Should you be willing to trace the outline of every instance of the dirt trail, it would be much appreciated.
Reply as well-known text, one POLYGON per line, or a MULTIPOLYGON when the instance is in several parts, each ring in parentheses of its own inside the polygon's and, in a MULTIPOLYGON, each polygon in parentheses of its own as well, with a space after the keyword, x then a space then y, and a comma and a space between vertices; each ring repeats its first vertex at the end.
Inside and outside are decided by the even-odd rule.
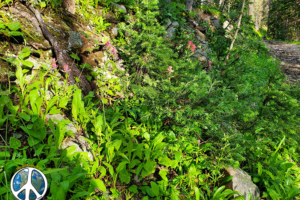
POLYGON ((276 41, 264 41, 265 44, 269 47, 271 51, 271 55, 281 60, 281 67, 283 72, 287 75, 288 81, 292 84, 298 82, 300 83, 300 45, 290 44, 284 42, 276 41))

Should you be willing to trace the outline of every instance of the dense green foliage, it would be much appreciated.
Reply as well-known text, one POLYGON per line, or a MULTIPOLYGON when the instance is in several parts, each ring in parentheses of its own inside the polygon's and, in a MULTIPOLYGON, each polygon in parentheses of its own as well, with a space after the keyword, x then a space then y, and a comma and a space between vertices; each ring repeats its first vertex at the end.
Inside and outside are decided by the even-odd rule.
MULTIPOLYGON (((170 10, 167 4, 156 0, 124 1, 115 1, 124 4, 134 12, 135 21, 131 23, 119 23, 120 36, 114 42, 121 49, 119 53, 124 61, 127 75, 120 73, 118 78, 110 82, 98 71, 90 75, 102 77, 98 81, 100 100, 93 92, 82 98, 81 91, 76 85, 68 86, 65 78, 57 76, 58 69, 49 69, 48 65, 42 65, 38 75, 27 78, 30 66, 25 60, 31 53, 28 48, 23 48, 22 53, 15 57, 3 56, 8 66, 16 66, 15 75, 18 85, 0 86, 0 122, 1 134, 5 143, 5 151, 0 151, 0 196, 4 199, 12 199, 10 188, 10 178, 20 165, 31 164, 41 167, 49 182, 49 193, 46 199, 91 199, 135 199, 198 199, 212 200, 229 199, 238 192, 226 189, 223 184, 229 181, 232 177, 223 178, 223 166, 239 167, 248 172, 261 191, 261 197, 267 199, 290 199, 299 196, 300 170, 298 166, 299 152, 299 123, 300 111, 299 107, 300 93, 299 85, 288 86, 285 77, 278 67, 279 61, 270 56, 268 50, 254 31, 248 17, 243 18, 240 34, 229 59, 225 61, 230 42, 222 26, 213 31, 206 23, 201 25, 209 28, 206 34, 211 51, 207 51, 211 61, 208 65, 197 60, 190 44, 194 44, 198 49, 202 49, 200 42, 194 39, 194 34, 187 28, 185 16, 189 17, 182 4, 172 2, 170 10), (75 152, 75 145, 61 151, 62 142, 74 136, 72 131, 65 129, 71 121, 77 130, 90 136, 86 140, 90 144, 93 160, 89 157, 88 152, 75 152), (178 21, 179 25, 173 38, 164 39, 166 16, 178 21), (116 100, 112 106, 108 104, 108 96, 122 89, 125 99, 116 100), (21 141, 12 136, 11 132, 29 135, 26 146, 22 145, 21 141), (64 114, 69 120, 57 120, 47 119, 47 114, 59 114, 64 114), (116 83, 120 80, 125 88, 115 88, 116 83), (49 89, 53 91, 54 95, 51 99, 46 94, 49 89), (18 96, 18 101, 14 100, 13 96, 18 96)), ((93 18, 97 32, 101 32, 108 26, 101 18, 93 18)), ((220 16, 222 22, 227 18, 236 18, 238 12, 231 11, 220 16)), ((0 27, 7 32, 19 30, 4 22, 0 27)), ((101 5, 108 6, 113 1, 89 2, 93 6, 101 5)), ((90 15, 89 10, 80 9, 86 18, 90 15)), ((80 1, 80 6, 87 8, 89 4, 80 1)), ((118 19, 127 19, 121 13, 118 19)), ((239 1, 231 7, 238 7, 239 1)), ((112 58, 108 64, 115 64, 112 58)), ((51 2, 45 2, 45 7, 51 2)), ((52 59, 48 64, 54 64, 52 59)))
POLYGON ((272 0, 271 3, 269 14, 268 25, 268 36, 274 39, 289 40, 299 41, 300 35, 299 22, 300 6, 300 2, 297 0, 272 0))

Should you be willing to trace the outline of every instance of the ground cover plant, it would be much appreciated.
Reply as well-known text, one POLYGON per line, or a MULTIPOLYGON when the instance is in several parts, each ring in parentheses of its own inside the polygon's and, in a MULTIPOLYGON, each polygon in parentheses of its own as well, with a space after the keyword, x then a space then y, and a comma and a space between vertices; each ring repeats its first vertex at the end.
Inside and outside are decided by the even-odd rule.
MULTIPOLYGON (((0 199, 12 199, 13 195, 10 190, 10 181, 17 168, 26 164, 38 166, 46 176, 49 184, 47 199, 84 199, 88 200, 109 199, 168 199, 172 200, 185 199, 207 200, 232 199, 244 199, 243 194, 227 188, 223 185, 231 180, 232 176, 224 178, 223 168, 230 166, 244 169, 261 190, 261 199, 299 199, 300 170, 298 162, 299 156, 299 85, 289 85, 279 67, 279 61, 272 57, 258 34, 253 31, 252 24, 247 17, 243 18, 240 35, 230 53, 230 58, 226 59, 230 42, 223 27, 214 29, 204 22, 201 27, 207 27, 206 38, 211 51, 207 51, 209 61, 201 63, 195 56, 198 51, 206 51, 205 45, 197 40, 187 27, 188 19, 195 19, 195 13, 189 13, 184 7, 183 1, 167 3, 155 0, 121 1, 77 1, 83 22, 88 24, 92 21, 94 33, 101 35, 111 25, 102 17, 110 11, 112 2, 125 4, 135 19, 129 24, 123 12, 117 14, 119 36, 113 39, 103 37, 102 48, 107 48, 106 52, 109 58, 104 67, 94 70, 91 66, 85 65, 77 55, 73 54, 74 63, 82 66, 83 73, 90 81, 95 79, 97 89, 84 96, 78 84, 68 85, 68 74, 61 76, 56 58, 48 59, 36 73, 30 73, 34 63, 25 60, 33 53, 25 44, 16 57, 6 52, 0 55, 6 70, 7 82, 0 84, 0 142, 0 199), (62 148, 66 140, 78 138, 77 132, 85 136, 85 145, 90 147, 89 151, 77 152, 75 146, 62 148), (173 38, 165 39, 167 17, 179 25, 173 38), (124 72, 118 68, 114 58, 119 54, 125 63, 124 72), (106 79, 109 66, 112 70, 110 76, 119 75, 114 78, 106 79), (48 117, 59 114, 64 117, 60 120, 48 117), (96 15, 98 6, 105 7, 101 11, 102 15, 96 15), (70 123, 74 125, 75 132, 70 129, 70 123), (116 98, 117 94, 124 98, 116 98)), ((10 22, 0 22, 0 31, 9 42, 23 35, 21 25, 10 22)), ((201 8, 219 16, 222 23, 229 16, 234 22, 238 17, 233 12, 224 14, 215 6, 201 8)), ((41 1, 40 8, 55 9, 58 1, 41 1)), ((232 7, 239 7, 239 0, 232 7)), ((64 71, 70 70, 66 64, 64 71)), ((96 46, 91 53, 100 47, 96 46)), ((255 199, 249 195, 248 199, 255 199)), ((10 2, 4 3, 11 6, 10 2)))

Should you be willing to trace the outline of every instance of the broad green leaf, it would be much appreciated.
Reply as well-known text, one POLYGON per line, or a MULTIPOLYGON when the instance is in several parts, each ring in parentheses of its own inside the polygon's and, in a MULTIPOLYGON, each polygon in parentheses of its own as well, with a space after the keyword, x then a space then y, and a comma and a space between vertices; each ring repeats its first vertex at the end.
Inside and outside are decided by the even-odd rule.
POLYGON ((27 114, 23 112, 24 113, 19 113, 19 114, 22 118, 23 119, 28 122, 30 119, 31 118, 30 115, 27 114))
POLYGON ((19 149, 17 148, 21 147, 21 143, 20 140, 16 139, 18 138, 10 137, 10 144, 11 148, 15 149, 19 149))
POLYGON ((80 61, 80 59, 76 54, 72 54, 69 56, 78 61, 80 61))
POLYGON ((119 177, 122 183, 124 183, 129 184, 129 183, 131 179, 131 175, 128 171, 128 169, 127 171, 125 167, 119 174, 119 177))
POLYGON ((73 96, 72 107, 72 114, 73 118, 77 121, 78 119, 78 115, 82 114, 80 108, 81 110, 81 91, 82 90, 78 89, 74 92, 73 96))
MULTIPOLYGON (((41 141, 39 140, 34 137, 33 137, 29 134, 30 135, 27 140, 30 147, 31 147, 39 143, 41 141)), ((24 130, 22 127, 21 128, 24 130)))
POLYGON ((202 144, 201 147, 202 148, 207 148, 213 145, 212 143, 204 143, 206 144, 202 144))
POLYGON ((257 183, 261 180, 257 177, 253 177, 253 182, 255 183, 257 183))
POLYGON ((22 80, 23 75, 22 70, 21 66, 20 68, 19 66, 16 71, 16 75, 17 79, 22 80))
MULTIPOLYGON (((5 187, 1 187, 0 190, 0 196, 1 196, 5 197, 6 196, 2 194, 9 193, 10 191, 5 187)), ((1 28, 1 27, 0 26, 0 28, 1 28)))
POLYGON ((2 22, 0 22, 0 29, 5 29, 6 27, 4 23, 2 22))
POLYGON ((48 112, 52 107, 53 105, 54 107, 54 104, 58 101, 59 97, 60 96, 54 96, 54 97, 50 99, 50 100, 47 104, 46 115, 48 112))
POLYGON ((262 166, 260 162, 257 163, 258 171, 258 175, 261 176, 262 174, 262 166))
POLYGON ((1 151, 0 153, 0 157, 11 157, 11 155, 9 151, 1 151))
POLYGON ((69 98, 67 97, 62 97, 64 98, 60 98, 59 103, 59 107, 62 108, 66 108, 67 102, 68 104, 69 98))
POLYGON ((23 65, 27 67, 31 68, 35 65, 31 62, 29 61, 20 60, 20 61, 23 65))
POLYGON ((124 158, 129 162, 131 161, 129 159, 124 153, 118 152, 118 155, 122 156, 124 158))
POLYGON ((90 183, 96 187, 97 188, 104 192, 106 191, 106 188, 102 180, 98 179, 92 179, 91 178, 90 183))
POLYGON ((108 163, 104 162, 103 164, 107 166, 109 169, 109 173, 110 171, 111 176, 114 176, 114 170, 112 166, 108 163))
POLYGON ((117 173, 121 172, 124 168, 128 162, 129 161, 124 161, 120 163, 116 169, 117 173))
POLYGON ((18 31, 12 31, 8 32, 8 35, 13 36, 19 36, 23 35, 23 33, 18 31))
POLYGON ((143 170, 141 176, 142 174, 142 178, 146 177, 146 176, 150 175, 150 174, 155 172, 156 162, 149 160, 143 165, 143 168, 146 170, 143 170))
POLYGON ((137 194, 138 194, 137 186, 136 185, 132 185, 129 189, 129 191, 134 193, 137 194))
POLYGON ((40 5, 42 8, 46 7, 46 3, 45 2, 41 2, 40 5))
POLYGON ((21 28, 21 23, 19 22, 15 22, 11 23, 5 25, 12 31, 15 31, 21 28))
POLYGON ((22 61, 23 59, 28 57, 29 55, 30 57, 31 52, 23 52, 25 53, 20 53, 18 56, 22 61))
POLYGON ((98 170, 101 174, 99 178, 101 179, 102 177, 106 176, 106 169, 102 166, 98 168, 98 170))
POLYGON ((45 146, 45 144, 42 145, 35 151, 34 156, 39 156, 42 152, 42 151, 45 146))
POLYGON ((76 193, 76 194, 72 196, 69 200, 77 199, 81 199, 78 197, 85 197, 89 196, 90 192, 84 191, 82 192, 76 193))
POLYGON ((132 158, 133 160, 139 152, 140 153, 144 145, 145 144, 141 143, 137 145, 136 150, 135 148, 132 158))
POLYGON ((222 192, 225 188, 225 186, 220 186, 222 187, 219 187, 213 195, 213 198, 217 198, 222 192))
POLYGON ((159 160, 159 164, 165 165, 166 167, 170 167, 175 168, 177 166, 177 162, 178 161, 169 159, 167 155, 166 155, 159 160))
POLYGON ((57 188, 57 189, 54 194, 55 194, 57 200, 58 199, 65 200, 66 198, 66 196, 68 189, 69 184, 68 181, 62 181, 64 182, 60 182, 57 188))
POLYGON ((166 175, 168 174, 168 169, 164 168, 159 171, 159 175, 161 176, 163 180, 168 181, 168 179, 166 175))
POLYGON ((195 190, 196 200, 200 200, 200 195, 199 188, 197 187, 195 187, 195 190))
POLYGON ((152 150, 155 149, 156 145, 162 142, 165 137, 165 135, 164 137, 161 133, 159 134, 155 137, 151 143, 151 148, 152 150))
POLYGON ((114 140, 112 146, 114 146, 114 148, 118 151, 122 143, 122 140, 114 140))
POLYGON ((138 159, 134 159, 130 162, 129 167, 130 169, 134 167, 140 163, 141 161, 138 159))
POLYGON ((273 200, 277 200, 281 198, 279 198, 280 196, 280 195, 276 193, 273 189, 269 188, 266 188, 269 194, 273 200))
POLYGON ((269 175, 272 179, 273 180, 275 180, 275 178, 271 172, 267 170, 262 170, 269 175))
POLYGON ((228 182, 232 180, 233 176, 227 176, 229 177, 225 177, 221 182, 220 185, 221 185, 228 182))
POLYGON ((66 170, 66 168, 53 168, 55 169, 43 170, 42 169, 43 174, 46 174, 44 175, 49 174, 56 172, 66 170))
POLYGON ((182 153, 177 151, 175 153, 174 151, 175 159, 179 162, 183 161, 182 160, 182 153))
POLYGON ((28 48, 24 48, 23 47, 22 52, 27 53, 25 52, 30 52, 32 51, 28 48))
POLYGON ((77 179, 79 179, 79 178, 84 176, 88 174, 85 172, 83 173, 81 173, 69 176, 68 179, 70 183, 70 187, 71 187, 75 184, 77 179))
POLYGON ((179 198, 179 194, 178 190, 177 190, 174 188, 172 188, 171 193, 170 199, 173 200, 181 200, 179 198))
POLYGON ((154 182, 152 180, 150 184, 151 184, 151 189, 152 191, 155 195, 156 196, 158 197, 160 192, 159 190, 159 186, 154 182))
POLYGON ((76 149, 76 147, 77 146, 73 145, 71 146, 66 149, 65 148, 66 154, 67 157, 72 157, 72 156, 74 153, 76 149))
POLYGON ((59 114, 60 113, 60 109, 58 109, 55 105, 54 108, 53 106, 49 112, 49 114, 54 115, 55 114, 59 114))

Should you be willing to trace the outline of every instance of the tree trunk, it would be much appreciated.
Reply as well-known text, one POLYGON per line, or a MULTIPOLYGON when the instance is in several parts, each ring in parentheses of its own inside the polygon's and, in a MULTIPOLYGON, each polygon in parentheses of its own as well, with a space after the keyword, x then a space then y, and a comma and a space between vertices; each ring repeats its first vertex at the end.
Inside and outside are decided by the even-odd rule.
POLYGON ((267 31, 267 37, 270 37, 270 29, 271 27, 270 26, 271 12, 270 13, 271 7, 271 0, 268 0, 268 5, 269 9, 268 16, 267 28, 268 26, 267 31))
POLYGON ((193 7, 194 0, 187 0, 186 5, 185 9, 186 8, 190 13, 193 7))
POLYGON ((219 7, 221 10, 223 3, 225 3, 225 0, 220 0, 219 3, 219 7))
POLYGON ((255 20, 255 30, 258 31, 260 27, 261 15, 261 6, 262 6, 261 2, 259 1, 257 1, 255 7, 255 11, 254 18, 251 18, 255 20), (261 5, 259 5, 260 3, 261 5))
POLYGON ((233 39, 231 43, 230 48, 229 47, 228 53, 226 57, 226 61, 227 60, 229 59, 230 51, 231 51, 233 47, 238 34, 238 32, 240 28, 242 18, 245 5, 245 0, 243 0, 243 2, 240 16, 239 16, 237 28, 233 39))
POLYGON ((249 14, 251 17, 253 21, 254 19, 254 6, 255 0, 250 0, 251 5, 250 3, 249 6, 249 14))
POLYGON ((225 8, 226 2, 228 0, 224 0, 222 7, 221 11, 222 9, 222 11, 223 13, 225 8))
POLYGON ((167 3, 170 4, 171 2, 171 0, 167 0, 167 3))

